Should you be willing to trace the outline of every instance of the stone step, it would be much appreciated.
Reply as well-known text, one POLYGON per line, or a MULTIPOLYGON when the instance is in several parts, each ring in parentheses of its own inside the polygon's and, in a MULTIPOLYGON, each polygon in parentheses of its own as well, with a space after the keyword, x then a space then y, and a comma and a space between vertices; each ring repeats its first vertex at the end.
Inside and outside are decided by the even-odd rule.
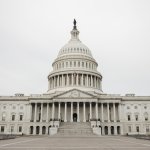
POLYGON ((57 135, 55 136, 77 136, 81 137, 84 136, 82 137, 91 136, 96 136, 94 135, 89 122, 83 123, 85 122, 64 122, 62 123, 61 123, 59 128, 58 131, 57 135))

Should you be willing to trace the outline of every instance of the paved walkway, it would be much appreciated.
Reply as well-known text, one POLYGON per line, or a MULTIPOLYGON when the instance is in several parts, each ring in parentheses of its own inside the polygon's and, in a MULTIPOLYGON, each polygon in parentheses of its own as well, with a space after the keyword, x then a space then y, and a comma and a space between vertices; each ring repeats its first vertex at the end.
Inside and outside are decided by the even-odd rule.
POLYGON ((23 137, 14 139, 6 140, 1 140, 0 143, 0 150, 150 150, 150 141, 148 140, 141 140, 129 137, 117 136, 112 136, 92 137, 61 137, 63 138, 58 137, 38 136, 30 136, 28 137, 23 137))

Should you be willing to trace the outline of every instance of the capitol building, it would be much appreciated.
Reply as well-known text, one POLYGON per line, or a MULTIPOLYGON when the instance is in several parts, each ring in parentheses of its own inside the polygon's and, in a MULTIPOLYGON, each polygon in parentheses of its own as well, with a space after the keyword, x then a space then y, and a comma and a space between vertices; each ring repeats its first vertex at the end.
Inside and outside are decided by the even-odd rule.
POLYGON ((48 89, 46 93, 27 96, 23 94, 19 93, 14 96, 0 96, 0 133, 2 134, 47 135, 55 135, 53 136, 69 134, 97 135, 101 136, 112 135, 119 135, 150 134, 150 96, 136 96, 133 94, 127 94, 124 96, 117 94, 107 94, 102 89, 102 74, 97 70, 98 62, 93 57, 89 48, 80 41, 79 36, 79 31, 76 25, 76 20, 74 20, 74 24, 71 33, 71 38, 68 43, 61 48, 56 59, 54 61, 52 65, 53 69, 48 76, 48 89))

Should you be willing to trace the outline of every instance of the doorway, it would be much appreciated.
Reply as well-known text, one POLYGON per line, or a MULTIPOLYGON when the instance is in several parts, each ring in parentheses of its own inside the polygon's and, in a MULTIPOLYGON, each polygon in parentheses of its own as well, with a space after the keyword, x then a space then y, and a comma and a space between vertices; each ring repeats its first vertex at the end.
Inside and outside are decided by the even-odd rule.
POLYGON ((77 113, 74 113, 73 116, 73 122, 77 122, 77 113))

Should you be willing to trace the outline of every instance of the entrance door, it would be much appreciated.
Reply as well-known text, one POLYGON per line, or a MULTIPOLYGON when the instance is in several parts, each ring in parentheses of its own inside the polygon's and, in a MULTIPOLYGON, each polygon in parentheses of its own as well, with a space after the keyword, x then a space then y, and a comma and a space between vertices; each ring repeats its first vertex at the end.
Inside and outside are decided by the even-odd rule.
POLYGON ((77 122, 77 113, 74 113, 73 116, 73 122, 77 122))

